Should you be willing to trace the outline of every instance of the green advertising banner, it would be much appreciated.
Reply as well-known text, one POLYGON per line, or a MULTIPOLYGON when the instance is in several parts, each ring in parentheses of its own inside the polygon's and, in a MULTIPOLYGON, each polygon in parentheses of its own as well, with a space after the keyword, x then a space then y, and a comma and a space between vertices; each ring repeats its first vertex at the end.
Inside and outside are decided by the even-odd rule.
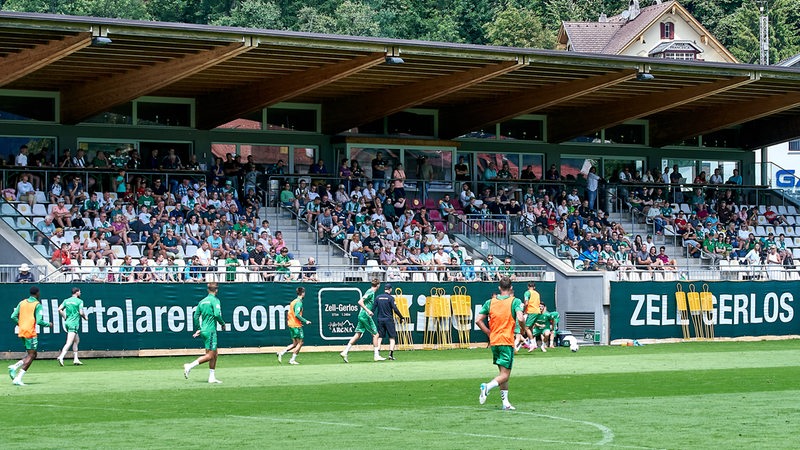
MULTIPOLYGON (((715 337, 726 337, 800 334, 800 322, 795 313, 794 295, 800 292, 800 282, 747 281, 743 282, 636 282, 612 282, 610 296, 610 339, 682 338, 683 334, 677 309, 676 294, 679 285, 683 292, 690 292, 692 284, 695 291, 702 292, 705 285, 712 296, 712 307, 702 323, 699 314, 695 316, 699 324, 705 324, 713 327, 715 337)), ((691 316, 685 322, 691 332, 691 336, 695 337, 691 316)))
MULTIPOLYGON (((191 337, 193 330, 192 316, 197 302, 206 295, 206 284, 180 283, 116 284, 85 283, 81 284, 40 284, 44 319, 54 323, 53 329, 39 329, 40 351, 54 351, 63 346, 66 333, 61 318, 57 312, 59 303, 71 295, 71 287, 80 286, 89 321, 82 321, 81 350, 118 351, 148 349, 182 349, 202 346, 202 341, 191 337)), ((295 298, 297 286, 305 286, 304 316, 313 323, 304 328, 307 345, 343 345, 354 334, 359 308, 356 302, 369 287, 369 283, 222 283, 218 294, 227 328, 219 334, 220 347, 253 347, 286 345, 290 340, 286 325, 286 317, 290 302, 295 298)), ((411 319, 409 325, 415 343, 422 343, 425 324, 424 307, 432 289, 442 289, 448 299, 456 286, 464 286, 471 299, 471 342, 486 342, 486 337, 474 326, 474 314, 497 289, 495 283, 407 283, 393 283, 392 295, 399 289, 408 302, 411 319)), ((0 352, 23 351, 10 315, 17 303, 28 296, 30 284, 3 284, 4 331, 0 332, 0 352)), ((538 282, 537 288, 544 303, 551 309, 555 309, 555 282, 538 282)), ((521 299, 528 283, 514 283, 515 294, 521 299)), ((453 329, 453 340, 457 340, 457 332, 453 329)), ((370 342, 365 336, 360 343, 370 342)))

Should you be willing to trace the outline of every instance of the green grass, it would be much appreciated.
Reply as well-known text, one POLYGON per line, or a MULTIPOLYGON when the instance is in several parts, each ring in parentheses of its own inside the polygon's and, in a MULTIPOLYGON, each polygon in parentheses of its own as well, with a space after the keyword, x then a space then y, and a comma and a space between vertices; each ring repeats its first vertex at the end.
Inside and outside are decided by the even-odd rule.
POLYGON ((25 378, 26 387, 13 387, 8 379, 0 387, 0 406, 4 412, 0 448, 325 448, 566 448, 710 448, 723 443, 732 448, 797 448, 797 430, 800 425, 800 340, 732 343, 691 343, 637 347, 584 347, 575 355, 566 349, 517 355, 511 381, 510 399, 518 411, 499 411, 499 391, 492 391, 485 406, 477 403, 478 385, 497 374, 487 349, 399 352, 397 362, 373 363, 370 352, 351 352, 351 364, 343 364, 336 353, 302 353, 299 366, 278 365, 274 355, 221 356, 216 374, 225 384, 208 386, 206 366, 196 368, 187 382, 182 375, 182 364, 192 357, 85 360, 85 366, 60 368, 53 360, 36 361, 25 378))

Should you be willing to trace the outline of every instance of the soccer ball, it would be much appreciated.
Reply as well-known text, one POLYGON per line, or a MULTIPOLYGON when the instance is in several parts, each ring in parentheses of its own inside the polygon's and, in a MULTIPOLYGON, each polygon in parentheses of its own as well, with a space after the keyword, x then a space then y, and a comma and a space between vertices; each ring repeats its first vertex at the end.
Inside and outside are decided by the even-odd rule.
POLYGON ((570 350, 573 352, 577 352, 579 350, 579 346, 576 342, 572 342, 570 346, 570 350))
POLYGON ((571 351, 573 352, 577 352, 579 350, 579 346, 577 342, 577 339, 573 336, 568 336, 564 338, 564 341, 568 343, 571 351))

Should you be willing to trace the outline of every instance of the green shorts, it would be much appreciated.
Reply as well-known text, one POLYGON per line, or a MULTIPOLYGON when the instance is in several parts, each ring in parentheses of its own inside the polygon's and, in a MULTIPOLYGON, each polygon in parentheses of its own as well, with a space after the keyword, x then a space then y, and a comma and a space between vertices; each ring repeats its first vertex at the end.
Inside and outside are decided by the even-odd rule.
POLYGON ((80 322, 75 322, 77 323, 65 323, 65 327, 67 332, 69 332, 78 333, 79 331, 80 326, 80 322))
POLYGON ((25 346, 26 350, 34 350, 34 351, 38 350, 38 337, 34 337, 32 338, 22 338, 23 341, 25 346))
POLYGON ((532 328, 531 328, 533 337, 534 336, 539 336, 550 332, 550 330, 548 327, 542 328, 538 328, 534 327, 532 328))
POLYGON ((215 351, 217 350, 217 334, 215 329, 214 331, 209 333, 201 332, 201 336, 204 341, 204 347, 206 350, 215 351))
POLYGON ((528 315, 526 319, 526 326, 529 328, 533 327, 534 323, 539 319, 541 321, 548 318, 541 314, 532 314, 534 313, 528 315))
POLYGON ((358 333, 363 333, 367 332, 374 336, 378 334, 376 325, 372 317, 362 311, 363 312, 359 312, 358 321, 355 331, 358 333))
POLYGON ((304 338, 304 332, 302 327, 289 327, 289 331, 291 339, 303 340, 304 338))
POLYGON ((514 347, 507 345, 502 345, 498 346, 491 346, 492 353, 493 357, 493 364, 504 367, 510 370, 512 369, 513 362, 514 358, 514 347))

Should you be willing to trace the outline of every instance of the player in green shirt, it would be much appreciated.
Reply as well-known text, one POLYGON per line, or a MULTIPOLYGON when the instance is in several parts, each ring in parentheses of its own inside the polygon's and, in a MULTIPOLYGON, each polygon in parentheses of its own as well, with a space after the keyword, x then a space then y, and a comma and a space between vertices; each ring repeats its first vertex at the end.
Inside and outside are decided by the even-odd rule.
POLYGON ((71 297, 64 300, 58 308, 59 313, 63 319, 65 328, 67 332, 67 338, 66 343, 57 359, 60 366, 64 365, 63 360, 71 345, 73 352, 73 365, 83 365, 78 356, 78 351, 79 339, 78 332, 81 322, 81 318, 88 320, 84 310, 84 304, 81 298, 81 288, 73 287, 71 297))
POLYGON ((282 358, 285 353, 292 351, 292 356, 288 364, 296 365, 299 364, 296 360, 297 355, 302 347, 304 339, 304 335, 302 326, 310 324, 312 322, 302 317, 303 305, 302 301, 305 295, 305 290, 302 286, 296 289, 297 297, 290 303, 290 307, 287 316, 287 322, 290 332, 292 343, 283 350, 277 353, 278 362, 282 364, 282 358))
POLYGON ((476 316, 475 323, 489 338, 489 343, 493 356, 493 363, 499 368, 499 374, 492 380, 480 385, 479 403, 484 404, 488 394, 495 386, 500 388, 503 410, 514 410, 508 399, 508 382, 514 361, 514 326, 525 327, 522 301, 514 296, 511 280, 507 277, 501 277, 499 284, 500 295, 493 295, 491 299, 486 302, 476 316))
POLYGON ((373 335, 374 360, 379 361, 386 360, 379 353, 380 338, 378 334, 376 325, 373 319, 373 313, 374 301, 380 282, 376 279, 372 279, 371 286, 361 298, 358 302, 361 309, 358 316, 358 322, 354 335, 349 341, 345 348, 340 354, 346 364, 348 361, 348 354, 350 349, 361 337, 366 331, 373 335))
POLYGON ((215 370, 217 358, 217 324, 221 325, 224 331, 226 322, 222 319, 220 302, 216 295, 218 291, 218 284, 213 282, 208 284, 208 295, 198 303, 193 316, 194 327, 196 330, 192 337, 202 336, 204 340, 204 346, 206 353, 191 363, 184 364, 184 376, 188 379, 190 371, 195 367, 205 362, 209 362, 209 383, 221 383, 215 376, 215 370))
POLYGON ((35 326, 52 327, 52 323, 44 321, 42 311, 42 307, 39 301, 40 294, 38 286, 33 286, 29 290, 30 294, 29 298, 21 300, 12 312, 11 318, 18 327, 18 335, 24 342, 26 349, 26 353, 25 357, 14 364, 8 366, 9 375, 14 385, 25 386, 22 380, 24 375, 38 355, 38 334, 35 326))

